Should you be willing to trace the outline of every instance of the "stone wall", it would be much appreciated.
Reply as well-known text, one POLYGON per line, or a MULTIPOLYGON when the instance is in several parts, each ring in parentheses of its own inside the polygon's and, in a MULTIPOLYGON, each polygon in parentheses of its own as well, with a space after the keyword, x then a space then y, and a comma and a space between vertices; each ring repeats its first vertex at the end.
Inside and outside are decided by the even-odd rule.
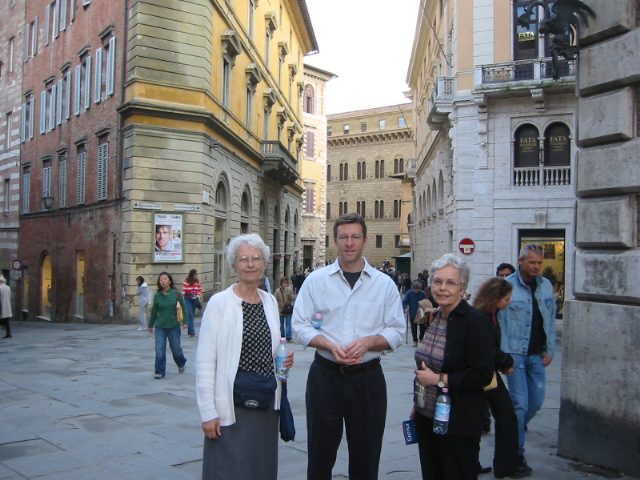
POLYGON ((640 80, 640 29, 638 24, 640 0, 589 0, 589 4, 599 16, 583 31, 579 67, 578 151, 577 215, 576 219, 575 300, 567 302, 565 315, 563 376, 559 434, 559 453, 582 461, 615 469, 629 475, 640 476, 639 448, 640 442, 640 355, 637 345, 640 338, 640 249, 638 245, 638 206, 637 195, 640 190, 640 140, 638 136, 638 84, 640 80))

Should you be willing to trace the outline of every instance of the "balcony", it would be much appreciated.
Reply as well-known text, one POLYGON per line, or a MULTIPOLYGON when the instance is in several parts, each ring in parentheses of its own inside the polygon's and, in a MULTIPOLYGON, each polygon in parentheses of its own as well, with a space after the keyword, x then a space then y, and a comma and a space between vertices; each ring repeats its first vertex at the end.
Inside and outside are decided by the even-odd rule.
POLYGON ((299 175, 297 171, 297 161, 285 147, 278 141, 262 141, 261 148, 263 159, 262 171, 281 185, 293 185, 299 179, 299 175))
POLYGON ((430 124, 442 124, 447 120, 455 94, 455 77, 438 76, 436 80, 435 88, 429 100, 429 116, 427 122, 430 124))
MULTIPOLYGON (((539 58, 535 59, 507 62, 496 64, 484 65, 476 67, 475 80, 476 88, 489 88, 493 87, 504 88, 508 83, 510 87, 521 85, 526 86, 542 83, 557 84, 552 78, 552 63, 550 58, 539 58)), ((559 82, 566 81, 575 82, 575 61, 560 60, 558 64, 560 78, 559 82)))
POLYGON ((544 186, 566 186, 571 185, 571 166, 542 166, 540 167, 530 167, 514 168, 514 186, 519 187, 544 186))

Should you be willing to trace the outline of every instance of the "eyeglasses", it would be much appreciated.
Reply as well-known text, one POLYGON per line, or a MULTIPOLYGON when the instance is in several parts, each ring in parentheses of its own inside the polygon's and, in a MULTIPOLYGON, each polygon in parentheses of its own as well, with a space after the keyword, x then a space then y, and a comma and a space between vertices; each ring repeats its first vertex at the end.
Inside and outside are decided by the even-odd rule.
POLYGON ((449 288, 457 287, 457 286, 461 285, 461 282, 455 282, 451 280, 446 280, 446 281, 437 278, 432 281, 432 285, 436 287, 442 287, 443 285, 449 288))
POLYGON ((263 257, 259 255, 247 256, 244 255, 238 258, 238 262, 242 264, 257 263, 265 262, 263 257))
POLYGON ((336 239, 340 242, 346 242, 350 239, 355 242, 357 242, 363 239, 363 235, 356 234, 352 235, 338 235, 336 239))

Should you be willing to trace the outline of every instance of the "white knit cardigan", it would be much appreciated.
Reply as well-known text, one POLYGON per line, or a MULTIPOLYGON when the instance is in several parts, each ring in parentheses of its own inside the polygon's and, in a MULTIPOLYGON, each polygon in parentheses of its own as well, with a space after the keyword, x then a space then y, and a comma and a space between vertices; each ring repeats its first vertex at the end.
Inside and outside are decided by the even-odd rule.
MULTIPOLYGON (((242 299, 235 294, 232 286, 210 298, 202 318, 195 363, 196 375, 196 395, 202 423, 219 418, 221 426, 228 426, 235 423, 235 416, 233 398, 233 385, 239 364, 242 342, 243 322, 242 299)), ((280 335, 279 313, 276 298, 263 290, 258 290, 263 304, 272 339, 272 350, 273 356, 279 343, 280 335)), ((275 410, 279 410, 281 386, 278 381, 275 403, 275 410)))

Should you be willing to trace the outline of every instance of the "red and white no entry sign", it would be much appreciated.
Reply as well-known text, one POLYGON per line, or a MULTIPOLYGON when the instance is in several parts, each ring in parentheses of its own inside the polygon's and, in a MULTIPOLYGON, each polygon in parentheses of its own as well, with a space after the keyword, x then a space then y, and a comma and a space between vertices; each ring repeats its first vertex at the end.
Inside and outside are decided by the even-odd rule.
POLYGON ((475 244, 472 239, 468 238, 465 238, 460 241, 459 245, 459 249, 462 254, 466 255, 470 255, 474 252, 475 248, 475 244))

